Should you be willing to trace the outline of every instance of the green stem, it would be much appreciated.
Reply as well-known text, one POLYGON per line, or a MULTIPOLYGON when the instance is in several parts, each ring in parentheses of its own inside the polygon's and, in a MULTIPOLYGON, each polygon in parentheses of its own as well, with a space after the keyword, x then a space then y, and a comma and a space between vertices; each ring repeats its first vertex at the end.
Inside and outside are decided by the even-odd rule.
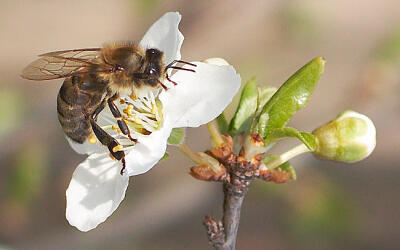
POLYGON ((269 169, 273 169, 286 162, 295 157, 299 155, 310 151, 305 144, 301 144, 280 155, 279 157, 274 160, 273 160, 267 164, 265 164, 265 167, 269 169))
POLYGON ((201 164, 203 163, 203 159, 196 153, 191 150, 186 144, 182 143, 181 145, 177 145, 177 148, 185 155, 190 159, 196 164, 201 164))
POLYGON ((221 147, 223 145, 224 141, 217 125, 215 121, 210 121, 212 122, 207 123, 207 127, 211 136, 212 139, 216 145, 216 147, 221 147))

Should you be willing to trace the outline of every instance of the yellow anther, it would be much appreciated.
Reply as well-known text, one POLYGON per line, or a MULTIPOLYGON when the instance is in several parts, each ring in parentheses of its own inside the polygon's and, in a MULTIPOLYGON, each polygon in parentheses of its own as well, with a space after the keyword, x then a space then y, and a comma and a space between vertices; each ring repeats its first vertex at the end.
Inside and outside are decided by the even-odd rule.
POLYGON ((113 125, 112 124, 112 128, 113 130, 117 130, 119 128, 117 126, 113 125))
POLYGON ((134 108, 135 107, 131 104, 129 104, 127 108, 128 112, 131 113, 132 113, 132 111, 134 108))
POLYGON ((131 104, 129 104, 126 109, 123 110, 123 114, 124 113, 128 115, 130 115, 131 114, 133 109, 134 109, 134 106, 131 104))
POLYGON ((123 149, 123 146, 122 145, 118 145, 116 146, 111 150, 114 152, 114 153, 123 149))
POLYGON ((88 142, 92 144, 95 144, 97 141, 97 139, 95 135, 93 134, 88 137, 88 142))
POLYGON ((140 120, 138 115, 135 114, 134 117, 134 121, 135 123, 140 125, 141 124, 141 120, 140 120))
POLYGON ((132 92, 130 96, 130 97, 132 100, 136 100, 137 99, 136 95, 132 92))
POLYGON ((119 128, 117 131, 120 135, 121 131, 119 128))
POLYGON ((125 104, 125 101, 122 99, 120 99, 120 104, 125 104))

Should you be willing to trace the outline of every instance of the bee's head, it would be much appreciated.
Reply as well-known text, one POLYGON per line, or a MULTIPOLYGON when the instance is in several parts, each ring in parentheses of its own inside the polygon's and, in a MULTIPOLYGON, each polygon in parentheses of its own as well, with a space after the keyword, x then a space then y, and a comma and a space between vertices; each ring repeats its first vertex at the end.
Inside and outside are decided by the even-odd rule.
POLYGON ((146 50, 146 59, 147 65, 146 65, 144 73, 149 76, 149 80, 152 79, 159 79, 162 75, 164 71, 163 52, 157 49, 151 48, 146 50))

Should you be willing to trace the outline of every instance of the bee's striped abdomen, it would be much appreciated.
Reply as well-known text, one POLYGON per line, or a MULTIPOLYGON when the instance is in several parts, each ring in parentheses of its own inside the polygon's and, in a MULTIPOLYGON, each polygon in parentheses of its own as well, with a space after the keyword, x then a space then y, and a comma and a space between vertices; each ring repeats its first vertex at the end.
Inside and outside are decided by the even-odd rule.
POLYGON ((75 76, 66 79, 60 89, 57 99, 57 108, 58 118, 63 129, 66 135, 74 141, 80 143, 82 143, 91 135, 92 131, 89 119, 94 111, 100 104, 104 91, 105 85, 94 80, 93 78, 81 76, 75 76))

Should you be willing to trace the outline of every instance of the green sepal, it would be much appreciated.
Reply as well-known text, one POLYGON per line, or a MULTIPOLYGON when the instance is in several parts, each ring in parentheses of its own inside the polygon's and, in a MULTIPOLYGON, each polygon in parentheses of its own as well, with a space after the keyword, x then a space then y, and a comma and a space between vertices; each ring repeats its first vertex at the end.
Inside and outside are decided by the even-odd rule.
MULTIPOLYGON (((295 170, 291 164, 287 161, 288 162, 283 163, 275 168, 279 168, 283 171, 291 173, 290 174, 290 179, 295 180, 296 180, 297 176, 295 170)), ((269 155, 262 159, 262 162, 267 165, 267 164, 276 159, 280 157, 277 155, 269 155)), ((275 169, 274 167, 273 169, 275 169)), ((270 170, 272 170, 271 168, 270 170)))
POLYGON ((228 128, 229 126, 224 114, 224 112, 222 112, 216 119, 219 130, 221 134, 227 134, 228 132, 228 128))
POLYGON ((170 135, 168 139, 168 143, 172 145, 177 145, 181 144, 184 140, 185 136, 185 130, 182 128, 173 128, 170 135))
POLYGON ((289 172, 290 176, 291 181, 292 180, 296 180, 297 178, 297 176, 295 170, 291 164, 288 161, 278 166, 281 170, 285 172, 289 172))
POLYGON ((234 135, 238 134, 242 132, 247 131, 250 125, 258 106, 258 90, 255 78, 251 78, 245 85, 242 91, 240 100, 238 106, 234 115, 229 125, 229 134, 234 135))
POLYGON ((306 145, 309 150, 313 152, 317 149, 317 146, 315 138, 311 133, 303 132, 301 132, 291 127, 282 127, 284 128, 279 128, 272 131, 265 140, 266 145, 277 140, 287 138, 298 138, 302 143, 306 145))
POLYGON ((317 84, 324 69, 325 60, 321 57, 318 57, 309 62, 290 77, 275 93, 264 106, 260 114, 256 119, 256 125, 253 129, 252 133, 258 133, 265 138, 275 129, 282 128, 295 113, 306 105, 317 84))
POLYGON ((163 156, 159 161, 160 162, 169 158, 170 156, 171 155, 167 152, 165 152, 163 156))

